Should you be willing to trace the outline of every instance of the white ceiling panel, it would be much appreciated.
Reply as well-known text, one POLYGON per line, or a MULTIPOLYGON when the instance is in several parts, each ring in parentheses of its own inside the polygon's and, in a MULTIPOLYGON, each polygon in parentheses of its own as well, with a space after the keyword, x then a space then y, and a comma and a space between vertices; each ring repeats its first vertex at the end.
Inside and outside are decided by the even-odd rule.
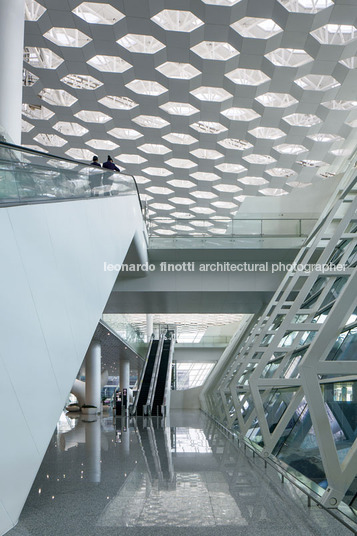
MULTIPOLYGON (((300 188, 323 184, 324 178, 333 176, 336 163, 349 156, 357 127, 357 30, 356 26, 357 6, 352 3, 328 0, 175 0, 86 1, 68 0, 62 4, 55 0, 26 0, 23 113, 23 145, 39 144, 54 154, 89 160, 96 153, 103 162, 109 153, 129 173, 138 177, 139 189, 152 216, 170 218, 165 228, 160 225, 152 227, 158 236, 175 228, 175 218, 191 218, 189 211, 203 218, 230 216, 238 211, 247 196, 290 196, 300 188)), ((225 231, 214 226, 212 234, 225 231)), ((192 234, 195 229, 183 224, 192 234)))

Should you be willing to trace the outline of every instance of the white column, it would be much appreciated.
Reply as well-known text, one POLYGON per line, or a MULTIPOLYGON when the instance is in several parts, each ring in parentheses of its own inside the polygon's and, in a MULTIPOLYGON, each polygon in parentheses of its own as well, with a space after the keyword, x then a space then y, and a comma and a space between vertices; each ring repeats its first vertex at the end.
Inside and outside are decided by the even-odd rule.
POLYGON ((130 433, 129 418, 126 416, 121 419, 121 423, 122 427, 121 432, 121 436, 122 444, 121 442, 122 449, 122 453, 125 457, 129 455, 130 453, 130 433))
POLYGON ((15 144, 21 144, 21 123, 22 101, 22 73, 23 59, 24 25, 25 0, 0 0, 0 34, 1 38, 0 55, 0 125, 15 144))
POLYGON ((101 410, 101 344, 97 341, 92 341, 88 349, 85 360, 86 362, 86 375, 85 398, 87 405, 95 405, 98 409, 98 414, 101 410))
POLYGON ((94 422, 85 423, 85 440, 86 462, 85 475, 89 482, 99 483, 101 480, 101 465, 100 461, 101 457, 101 426, 100 419, 96 418, 94 422))
POLYGON ((120 390, 122 393, 124 388, 128 389, 127 390, 128 396, 128 403, 129 401, 129 394, 130 372, 130 362, 127 360, 120 358, 119 363, 120 368, 119 373, 120 390))
POLYGON ((152 314, 147 314, 146 316, 147 334, 147 341, 149 341, 151 336, 153 332, 153 325, 154 315, 152 314))

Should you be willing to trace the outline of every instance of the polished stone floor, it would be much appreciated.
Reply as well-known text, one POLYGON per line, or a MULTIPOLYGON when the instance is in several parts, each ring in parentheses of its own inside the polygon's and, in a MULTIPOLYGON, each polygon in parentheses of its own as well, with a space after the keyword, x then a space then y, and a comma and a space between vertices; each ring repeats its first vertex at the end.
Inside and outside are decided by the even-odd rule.
POLYGON ((234 448, 220 433, 212 422, 200 412, 172 412, 165 427, 159 419, 115 420, 110 416, 90 422, 78 416, 62 414, 18 524, 7 536, 188 536, 281 536, 327 536, 332 535, 345 536, 352 534, 326 512, 316 506, 307 509, 306 502, 287 482, 282 485, 274 471, 234 448))

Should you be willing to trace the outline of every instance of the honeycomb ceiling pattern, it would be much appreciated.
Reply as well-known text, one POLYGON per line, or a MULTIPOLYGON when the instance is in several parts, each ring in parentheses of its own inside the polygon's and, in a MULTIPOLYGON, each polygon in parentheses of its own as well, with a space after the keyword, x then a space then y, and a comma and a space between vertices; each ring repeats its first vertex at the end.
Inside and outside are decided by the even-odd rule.
POLYGON ((74 0, 26 0, 25 48, 24 53, 23 144, 89 162, 95 153, 103 161, 109 153, 121 169, 136 177, 142 198, 147 203, 156 235, 169 235, 178 232, 194 234, 203 227, 213 235, 226 233, 220 218, 233 216, 247 196, 280 196, 322 181, 332 175, 335 160, 348 157, 351 151, 350 139, 357 124, 357 37, 355 0, 150 0, 130 0, 97 2, 74 0))

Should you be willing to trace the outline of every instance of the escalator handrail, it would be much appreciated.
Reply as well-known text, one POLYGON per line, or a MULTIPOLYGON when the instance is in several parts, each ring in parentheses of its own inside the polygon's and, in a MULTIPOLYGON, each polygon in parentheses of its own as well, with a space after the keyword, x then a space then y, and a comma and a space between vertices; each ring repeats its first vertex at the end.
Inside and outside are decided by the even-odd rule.
MULTIPOLYGON (((49 153, 45 153, 45 152, 27 148, 22 146, 6 142, 0 141, 0 150, 2 147, 10 150, 22 152, 27 153, 49 159, 55 159, 60 161, 64 161, 73 164, 80 165, 80 166, 92 168, 91 164, 85 163, 77 160, 64 157, 60 157, 56 155, 49 153)), ((134 183, 141 210, 143 210, 143 206, 142 204, 138 187, 135 177, 132 175, 126 173, 122 175, 124 175, 131 178, 134 183)), ((107 174, 112 174, 113 171, 101 167, 100 169, 107 174)))
POLYGON ((157 380, 160 367, 161 360, 165 338, 164 335, 161 335, 159 341, 152 375, 146 405, 151 408, 155 396, 157 380))
POLYGON ((141 391, 142 386, 146 370, 150 355, 154 338, 154 334, 152 334, 150 338, 150 340, 146 357, 143 367, 141 371, 140 378, 138 385, 138 388, 132 410, 135 415, 137 408, 137 406, 138 402, 141 391))
POLYGON ((163 406, 169 407, 170 403, 171 387, 172 365, 173 356, 174 352, 175 340, 175 336, 174 333, 171 337, 170 347, 169 351, 168 364, 166 379, 164 395, 163 400, 163 406))

